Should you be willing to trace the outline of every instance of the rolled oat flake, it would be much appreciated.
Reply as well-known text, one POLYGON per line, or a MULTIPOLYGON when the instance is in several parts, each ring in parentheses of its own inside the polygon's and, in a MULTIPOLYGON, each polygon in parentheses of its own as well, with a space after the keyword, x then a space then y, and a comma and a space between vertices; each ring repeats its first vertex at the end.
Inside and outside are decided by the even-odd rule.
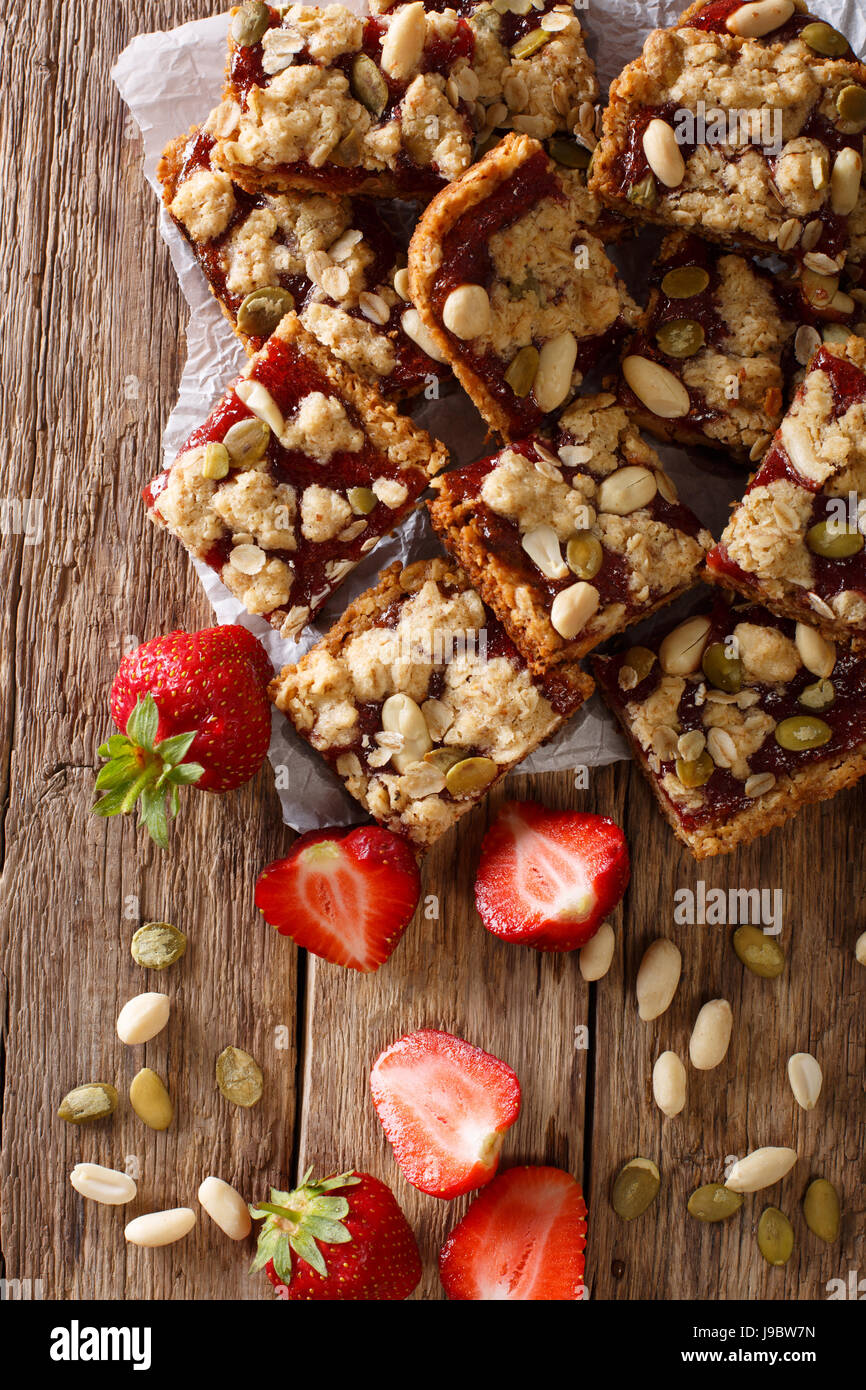
POLYGON ((225 1099, 236 1105, 246 1108, 253 1106, 260 1100, 263 1090, 263 1075, 258 1065, 252 1056, 247 1052, 229 1045, 218 1057, 216 1063, 216 1080, 218 1088, 225 1099))

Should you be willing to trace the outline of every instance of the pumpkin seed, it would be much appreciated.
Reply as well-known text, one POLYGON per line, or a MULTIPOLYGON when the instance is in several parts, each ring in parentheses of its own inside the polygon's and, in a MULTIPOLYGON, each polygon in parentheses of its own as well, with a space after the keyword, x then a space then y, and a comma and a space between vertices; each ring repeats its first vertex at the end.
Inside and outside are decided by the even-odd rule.
POLYGON ((229 1045, 218 1057, 216 1063, 216 1080, 218 1088, 225 1099, 241 1107, 248 1108, 256 1104, 261 1097, 263 1090, 263 1075, 258 1065, 252 1056, 246 1052, 229 1045))
POLYGON ((800 751, 820 747, 827 743, 832 736, 832 729, 823 721, 814 716, 801 715, 790 717, 780 722, 775 728, 775 737, 778 744, 787 751, 800 751))
POLYGON ((656 332, 656 341, 663 352, 670 356, 680 359, 691 357, 703 348, 706 342, 704 328, 694 320, 685 319, 671 321, 661 325, 656 332))
POLYGON ((704 292, 710 283, 709 273, 703 268, 696 266, 683 266, 674 268, 665 275, 661 283, 662 292, 670 299, 688 299, 704 292))
POLYGON ((535 53, 553 37, 551 34, 539 28, 528 32, 524 35, 512 46, 511 51, 512 56, 518 59, 524 59, 535 53))
POLYGON ((823 558, 834 559, 843 559, 852 557, 860 552, 864 545, 864 535, 856 528, 849 528, 827 520, 817 523, 808 530, 806 537, 806 542, 809 549, 823 558))
POLYGON ((145 968, 159 970, 165 969, 178 961, 185 953, 187 942, 185 934, 170 924, 163 922, 150 922, 145 924, 134 933, 131 943, 131 953, 135 962, 145 968))
POLYGON ((245 0, 233 18, 231 36, 235 43, 242 47, 250 47, 259 42, 268 28, 270 20, 269 7, 261 0, 245 0))
POLYGON ((758 926, 747 924, 737 928, 733 936, 733 944, 736 955, 745 967, 761 978, 772 979, 776 978, 782 973, 785 963, 784 951, 777 939, 765 934, 758 926))
POLYGON ((350 84, 353 95, 376 117, 380 117, 387 104, 389 93, 387 83, 375 62, 367 54, 360 54, 353 60, 350 77, 350 84))
POLYGON ((266 286, 252 291, 244 298, 237 312, 237 326, 241 332, 257 337, 266 338, 273 333, 284 316, 294 308, 294 298, 288 290, 278 286, 266 286))
POLYGON ((334 163, 344 167, 351 167, 359 163, 361 156, 361 141, 357 130, 352 129, 343 139, 332 153, 331 158, 334 163))
POLYGON ((693 760, 676 759, 676 775, 685 788, 697 788, 706 784, 715 770, 715 764, 709 753, 704 750, 697 759, 693 760))
POLYGON ((451 769, 464 760, 463 753, 457 750, 440 747, 429 751, 424 754, 423 761, 433 766, 445 776, 451 769))
POLYGON ((354 512, 367 515, 377 506, 378 499, 372 489, 364 487, 352 487, 347 494, 348 500, 354 512))
POLYGON ((589 165, 591 156, 589 151, 582 146, 573 141, 563 137, 558 137, 550 140, 548 147, 549 156, 558 164, 568 168, 587 169, 589 165))
POLYGON ((229 454, 233 467, 241 469, 251 468, 264 456, 271 436, 271 430, 265 422, 255 417, 248 417, 237 422, 228 430, 222 441, 229 454))
POLYGON ((804 27, 800 36, 805 43, 816 52, 823 56, 838 57, 847 53, 849 45, 847 39, 833 27, 824 22, 814 22, 804 27))
POLYGON ((642 1215, 656 1198, 660 1187, 660 1176, 658 1168, 651 1160, 638 1157, 626 1164, 615 1179, 612 1195, 612 1205, 616 1213, 624 1220, 631 1221, 642 1215))
POLYGON ((601 543, 591 532, 581 531, 569 540, 566 549, 567 562, 571 570, 581 579, 588 580, 593 578, 602 567, 604 555, 601 543))
POLYGON ((638 683, 642 682, 649 674, 656 660, 655 654, 651 649, 641 646, 635 646, 628 649, 624 657, 624 663, 634 670, 638 678, 638 683))
POLYGON ((116 1089, 108 1083, 86 1083, 73 1089, 63 1098, 58 1111, 58 1117, 72 1124, 86 1124, 105 1118, 113 1113, 117 1106, 118 1096, 116 1089))
POLYGON ((738 693, 743 687, 743 664, 741 660, 728 654, 724 643, 719 642, 707 646, 702 658, 702 670, 709 683, 714 687, 728 693, 738 693))
POLYGON ((837 98, 837 111, 843 120, 857 124, 866 120, 866 89, 855 85, 851 85, 842 89, 837 98))
POLYGON ((136 1114, 147 1126, 157 1131, 164 1131, 170 1126, 173 1116, 173 1106, 165 1084, 155 1071, 149 1068, 143 1068, 134 1077, 129 1090, 130 1101, 136 1114))
POLYGON ((790 1258, 793 1251, 794 1239, 793 1227, 788 1219, 778 1208, 769 1207, 764 1210, 758 1224, 757 1239, 760 1251, 769 1264, 774 1267, 783 1266, 790 1258))
POLYGON ((650 209, 654 207, 658 200, 658 191, 655 177, 650 173, 631 186, 627 193, 627 199, 639 207, 650 209))
POLYGON ((744 1199, 742 1194, 732 1191, 719 1183, 709 1183, 695 1190, 688 1200, 687 1209, 690 1215, 699 1221, 713 1223, 729 1219, 742 1207, 744 1199))
POLYGON ((520 349, 505 372, 505 380, 515 395, 522 398, 528 395, 532 388, 538 368, 540 357, 539 349, 530 345, 520 349))
POLYGON ((488 786, 498 774, 498 766, 492 759, 485 757, 470 757, 457 762, 445 775, 447 789, 452 796, 457 797, 473 794, 488 786))
POLYGON ((830 679, 823 678, 805 687, 798 697, 798 703, 812 710, 821 712, 831 707, 835 701, 836 695, 835 687, 830 679))
POLYGON ((823 1241, 831 1244, 838 1238, 840 1226, 841 1214, 839 1197, 833 1185, 827 1179, 815 1179, 810 1184, 806 1192, 803 1203, 804 1218, 810 1231, 823 1241))

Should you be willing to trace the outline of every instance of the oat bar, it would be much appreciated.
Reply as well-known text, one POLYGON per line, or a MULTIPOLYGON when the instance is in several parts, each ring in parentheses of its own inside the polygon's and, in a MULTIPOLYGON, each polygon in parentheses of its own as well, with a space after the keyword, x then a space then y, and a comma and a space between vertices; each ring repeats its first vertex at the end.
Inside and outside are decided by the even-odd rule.
POLYGON ((542 679, 534 676, 462 570, 444 558, 386 569, 378 585, 355 600, 329 634, 295 665, 286 667, 271 685, 271 696, 302 737, 323 755, 352 796, 380 823, 405 837, 422 852, 484 796, 492 785, 560 727, 592 692, 592 679, 575 665, 542 679))
POLYGON ((814 629, 778 616, 759 605, 729 606, 722 598, 704 604, 694 616, 644 643, 592 661, 601 694, 615 713, 671 827, 697 859, 728 853, 791 819, 805 804, 828 799, 866 773, 866 659, 846 645, 835 648, 814 629))
POLYGON ((437 195, 422 216, 413 234, 409 253, 410 295, 426 326, 488 424, 508 439, 531 433, 572 395, 587 371, 624 336, 639 311, 623 287, 597 233, 600 203, 585 187, 585 171, 555 163, 537 140, 511 133, 464 176, 437 195))
POLYGON ((153 481, 144 492, 151 519, 172 531, 190 552, 210 565, 250 613, 265 616, 284 637, 295 638, 357 563, 411 510, 430 477, 448 461, 445 448, 415 426, 334 358, 289 313, 237 381, 230 386, 204 425, 192 434, 169 469, 153 481))
POLYGON ((437 496, 429 505, 434 527, 535 672, 544 673, 575 662, 580 656, 693 586, 712 538, 688 508, 682 505, 656 454, 642 439, 624 411, 609 394, 581 397, 562 415, 550 437, 524 439, 471 466, 447 473, 435 481, 437 496))

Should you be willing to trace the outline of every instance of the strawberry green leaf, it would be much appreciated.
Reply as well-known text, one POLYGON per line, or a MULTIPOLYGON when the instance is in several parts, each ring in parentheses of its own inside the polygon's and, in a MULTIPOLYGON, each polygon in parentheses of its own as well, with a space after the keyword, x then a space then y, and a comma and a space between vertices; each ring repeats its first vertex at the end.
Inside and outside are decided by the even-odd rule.
MULTIPOLYGON (((287 1242, 296 1255, 303 1260, 322 1276, 327 1277, 327 1268, 322 1254, 311 1234, 303 1229, 290 1235, 287 1242)), ((275 1260, 275 1270, 277 1265, 275 1260)))
POLYGON ((122 805, 126 791, 124 786, 110 791, 92 807, 93 814, 104 817, 109 817, 121 813, 122 805))
POLYGON ((141 803, 141 817, 151 836, 160 847, 166 848, 168 843, 166 801, 164 792, 158 788, 147 786, 142 790, 141 803))
POLYGON ((352 1237, 349 1231, 338 1221, 334 1221, 311 1214, 304 1219, 303 1233, 317 1240, 329 1244, 341 1244, 350 1242, 352 1237))
POLYGON ((128 788, 130 779, 135 777, 140 769, 137 759, 129 754, 116 757, 101 768, 97 776, 95 786, 96 790, 108 790, 118 787, 128 788))
POLYGON ((292 1276, 291 1245, 284 1235, 277 1246, 273 1257, 274 1269, 278 1278, 283 1284, 287 1285, 291 1282, 292 1276))
POLYGON ((126 730, 127 737, 140 747, 148 751, 153 751, 154 744, 159 722, 159 712, 152 695, 146 694, 143 699, 139 699, 128 719, 126 730))
POLYGON ((199 780, 204 771, 203 765, 196 763, 184 763, 173 767, 168 770, 167 781, 181 785, 193 784, 199 780))
POLYGON ((165 763, 174 765, 180 763, 189 749, 196 736, 195 731, 188 733, 182 733, 165 739, 156 744, 153 751, 161 757, 165 763))

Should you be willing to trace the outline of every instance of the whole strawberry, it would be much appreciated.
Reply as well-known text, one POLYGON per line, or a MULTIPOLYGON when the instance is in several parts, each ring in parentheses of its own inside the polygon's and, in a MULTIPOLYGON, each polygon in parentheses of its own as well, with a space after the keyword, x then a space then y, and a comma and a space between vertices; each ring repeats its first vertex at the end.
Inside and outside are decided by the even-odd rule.
POLYGON ((398 1301, 407 1298, 420 1281, 422 1269, 415 1237, 390 1188, 370 1174, 351 1171, 311 1183, 309 1170, 296 1190, 287 1193, 271 1189, 269 1202, 249 1206, 253 1219, 264 1219, 252 1271, 263 1268, 281 1297, 290 1301, 398 1301))
POLYGON ((219 793, 239 787, 259 771, 270 741, 270 707, 266 688, 272 674, 269 660, 257 640, 242 626, 224 625, 192 633, 176 632, 148 641, 123 659, 111 688, 110 710, 118 730, 98 751, 107 761, 98 774, 95 788, 106 793, 92 809, 103 817, 130 812, 139 803, 142 821, 157 844, 166 846, 168 817, 177 814, 181 784, 219 793))

